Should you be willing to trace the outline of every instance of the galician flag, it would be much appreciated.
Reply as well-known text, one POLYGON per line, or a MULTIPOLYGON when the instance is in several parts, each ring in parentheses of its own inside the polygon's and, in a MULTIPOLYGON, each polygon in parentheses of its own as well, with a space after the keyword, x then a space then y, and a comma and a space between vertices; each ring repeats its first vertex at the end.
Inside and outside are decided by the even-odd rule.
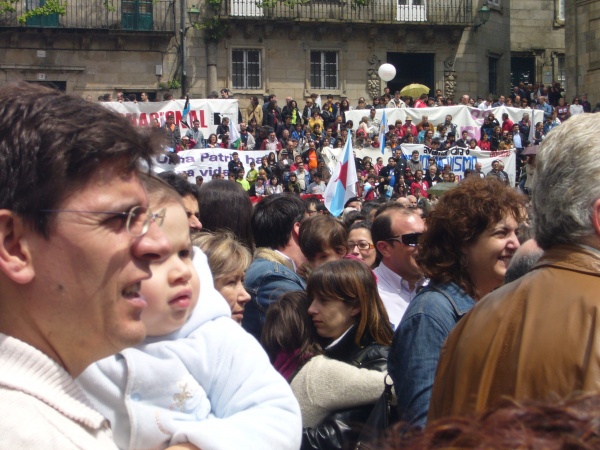
POLYGON ((334 217, 338 217, 343 211, 344 205, 348 199, 356 196, 356 190, 357 176, 353 152, 351 135, 349 134, 341 156, 341 161, 337 162, 330 180, 324 193, 325 205, 330 212, 334 217))
POLYGON ((238 133, 237 127, 234 123, 230 122, 231 123, 230 130, 230 148, 234 149, 238 149, 240 147, 241 141, 241 137, 239 131, 238 133))
POLYGON ((381 123, 379 135, 380 149, 381 153, 384 154, 385 146, 385 138, 387 130, 387 122, 385 109, 384 109, 381 123))

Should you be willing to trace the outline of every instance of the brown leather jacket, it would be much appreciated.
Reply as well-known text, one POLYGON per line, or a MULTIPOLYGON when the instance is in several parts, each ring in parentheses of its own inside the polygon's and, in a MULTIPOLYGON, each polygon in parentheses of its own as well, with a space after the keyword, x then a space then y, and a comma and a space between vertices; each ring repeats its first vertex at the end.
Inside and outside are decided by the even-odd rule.
POLYGON ((546 400, 552 393, 564 397, 575 391, 600 392, 600 251, 596 252, 577 246, 561 246, 546 251, 531 273, 491 293, 483 299, 458 323, 444 344, 437 369, 428 417, 428 421, 447 416, 465 415, 486 410, 504 396, 520 399, 546 400))

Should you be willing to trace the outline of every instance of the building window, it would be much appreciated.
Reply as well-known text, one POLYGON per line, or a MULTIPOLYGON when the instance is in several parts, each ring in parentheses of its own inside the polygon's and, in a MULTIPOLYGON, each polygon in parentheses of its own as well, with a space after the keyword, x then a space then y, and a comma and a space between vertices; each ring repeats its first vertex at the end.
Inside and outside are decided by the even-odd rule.
POLYGON ((260 89, 262 85, 261 76, 261 51, 256 49, 232 49, 232 78, 233 88, 240 89, 260 89))
POLYGON ((565 0, 555 0, 556 16, 556 20, 560 21, 564 21, 565 19, 565 0))
POLYGON ((397 13, 396 20, 401 21, 427 21, 427 7, 426 0, 397 0, 397 13))
POLYGON ((488 74, 489 92, 492 94, 497 94, 498 67, 499 62, 499 58, 494 57, 490 56, 488 59, 488 74))
POLYGON ((311 87, 315 89, 338 89, 338 72, 339 68, 338 57, 338 53, 334 51, 311 51, 310 56, 310 73, 311 87))
POLYGON ((153 31, 153 0, 122 0, 122 26, 124 30, 153 31))
MULTIPOLYGON (((58 14, 54 13, 52 14, 47 14, 37 15, 27 19, 26 22, 27 26, 38 27, 59 27, 59 19, 58 14)), ((46 6, 46 0, 26 0, 26 10, 29 11, 36 8, 46 6)))
POLYGON ((565 56, 563 55, 557 55, 556 60, 556 80, 560 83, 561 87, 565 88, 565 56))

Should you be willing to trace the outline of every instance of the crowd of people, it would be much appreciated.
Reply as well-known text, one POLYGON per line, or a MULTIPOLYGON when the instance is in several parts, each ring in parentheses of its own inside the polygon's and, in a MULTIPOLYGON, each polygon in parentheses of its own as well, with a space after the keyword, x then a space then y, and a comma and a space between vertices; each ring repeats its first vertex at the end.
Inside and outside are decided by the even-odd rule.
MULTIPOLYGON (((372 445, 387 449, 452 447, 471 448, 516 448, 526 441, 530 448, 597 448, 600 436, 597 408, 600 398, 597 298, 600 261, 600 181, 600 149, 594 136, 600 114, 578 114, 548 133, 538 151, 531 200, 497 174, 482 177, 476 170, 429 203, 419 160, 363 161, 368 175, 362 195, 348 199, 341 217, 331 216, 318 197, 301 198, 300 177, 310 193, 310 159, 289 173, 286 192, 272 192, 254 204, 238 175, 246 173, 235 158, 231 168, 237 179, 192 184, 174 172, 152 173, 152 157, 162 151, 165 133, 137 128, 110 110, 48 89, 23 83, 0 88, 0 192, 0 396, 5 413, 0 428, 3 448, 26 448, 309 449, 352 449, 372 445), (380 188, 370 172, 379 164, 377 176, 414 177, 405 195, 369 195, 380 188), (582 177, 591 181, 587 189, 572 189, 582 177)), ((277 187, 279 176, 268 160, 260 162, 276 174, 267 187, 277 187)), ((432 165, 426 175, 443 183, 432 165)))
MULTIPOLYGON (((258 97, 252 96, 247 107, 241 109, 239 129, 240 141, 237 150, 270 150, 266 163, 248 168, 238 164, 229 167, 228 179, 240 183, 251 196, 264 196, 282 192, 305 194, 322 194, 331 176, 328 155, 337 148, 342 148, 350 138, 354 149, 378 149, 382 147, 394 156, 395 164, 392 168, 389 161, 381 175, 385 163, 383 159, 375 161, 368 157, 356 160, 358 195, 369 200, 381 196, 398 196, 415 195, 415 188, 420 189, 422 198, 428 199, 427 190, 440 180, 458 182, 461 177, 436 165, 436 174, 432 179, 428 168, 418 167, 402 155, 401 144, 424 144, 429 154, 457 147, 468 150, 496 152, 506 150, 516 151, 517 157, 515 182, 525 194, 531 195, 531 181, 535 166, 535 154, 523 154, 529 146, 539 145, 550 131, 569 118, 593 110, 586 94, 574 97, 571 104, 567 103, 564 92, 557 82, 550 85, 520 83, 509 96, 482 98, 463 95, 458 103, 483 110, 504 106, 509 106, 523 110, 520 120, 512 121, 506 113, 497 118, 491 111, 485 114, 479 133, 480 139, 472 138, 465 129, 460 133, 450 114, 441 123, 434 123, 428 119, 427 108, 454 105, 453 99, 445 98, 439 89, 433 95, 424 94, 417 98, 401 96, 399 90, 392 95, 387 87, 383 96, 373 98, 369 103, 362 97, 358 99, 357 105, 351 106, 347 99, 335 102, 333 95, 327 95, 324 102, 316 93, 307 98, 303 107, 290 97, 285 98, 285 104, 280 108, 276 94, 266 96, 261 106, 258 97), (381 119, 376 116, 379 108, 420 108, 424 111, 418 119, 408 116, 390 123, 385 133, 381 134, 381 119), (346 118, 346 113, 354 109, 365 110, 365 114, 357 124, 346 118), (543 121, 532 123, 531 109, 543 110, 543 121), (318 178, 311 191, 307 188, 314 181, 315 173, 318 178), (413 187, 415 180, 420 186, 413 187)), ((229 119, 224 118, 215 133, 205 138, 197 121, 183 134, 170 115, 163 127, 167 148, 176 152, 188 149, 231 147, 229 119)), ((488 172, 508 183, 508 173, 500 167, 488 172)), ((221 94, 222 98, 230 98, 230 92, 225 88, 221 94)), ((215 171, 213 178, 225 178, 225 174, 215 171)), ((470 169, 464 176, 472 175, 470 169)))

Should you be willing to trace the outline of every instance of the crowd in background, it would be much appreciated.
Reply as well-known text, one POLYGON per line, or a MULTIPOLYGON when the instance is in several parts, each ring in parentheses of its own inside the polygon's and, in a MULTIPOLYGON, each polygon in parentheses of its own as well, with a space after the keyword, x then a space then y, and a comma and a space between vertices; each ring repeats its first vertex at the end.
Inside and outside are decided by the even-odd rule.
MULTIPOLYGON (((597 293, 600 288, 600 152, 595 135, 600 123, 598 114, 577 114, 549 132, 539 147, 530 200, 507 183, 498 164, 486 175, 476 169, 454 184, 448 171, 440 170, 452 186, 431 203, 418 157, 363 162, 368 177, 360 195, 347 200, 342 217, 330 216, 318 197, 301 198, 299 176, 320 166, 317 148, 309 142, 307 159, 291 152, 297 170, 289 171, 286 192, 274 191, 252 204, 238 158, 229 164, 236 182, 218 179, 194 185, 174 172, 152 173, 152 162, 164 143, 164 130, 139 129, 109 109, 23 82, 0 90, 0 171, 3 175, 0 215, 0 393, 5 413, 0 432, 6 448, 61 448, 271 449, 440 448, 599 448, 598 396, 600 392, 597 293), (380 196, 370 170, 407 192, 380 196), (588 189, 573 189, 581 179, 589 180, 588 189)), ((271 190, 279 184, 283 147, 260 164, 272 171, 271 190)), ((317 169, 306 191, 316 193, 325 184, 317 169)), ((427 175, 439 177, 432 164, 427 175)))

